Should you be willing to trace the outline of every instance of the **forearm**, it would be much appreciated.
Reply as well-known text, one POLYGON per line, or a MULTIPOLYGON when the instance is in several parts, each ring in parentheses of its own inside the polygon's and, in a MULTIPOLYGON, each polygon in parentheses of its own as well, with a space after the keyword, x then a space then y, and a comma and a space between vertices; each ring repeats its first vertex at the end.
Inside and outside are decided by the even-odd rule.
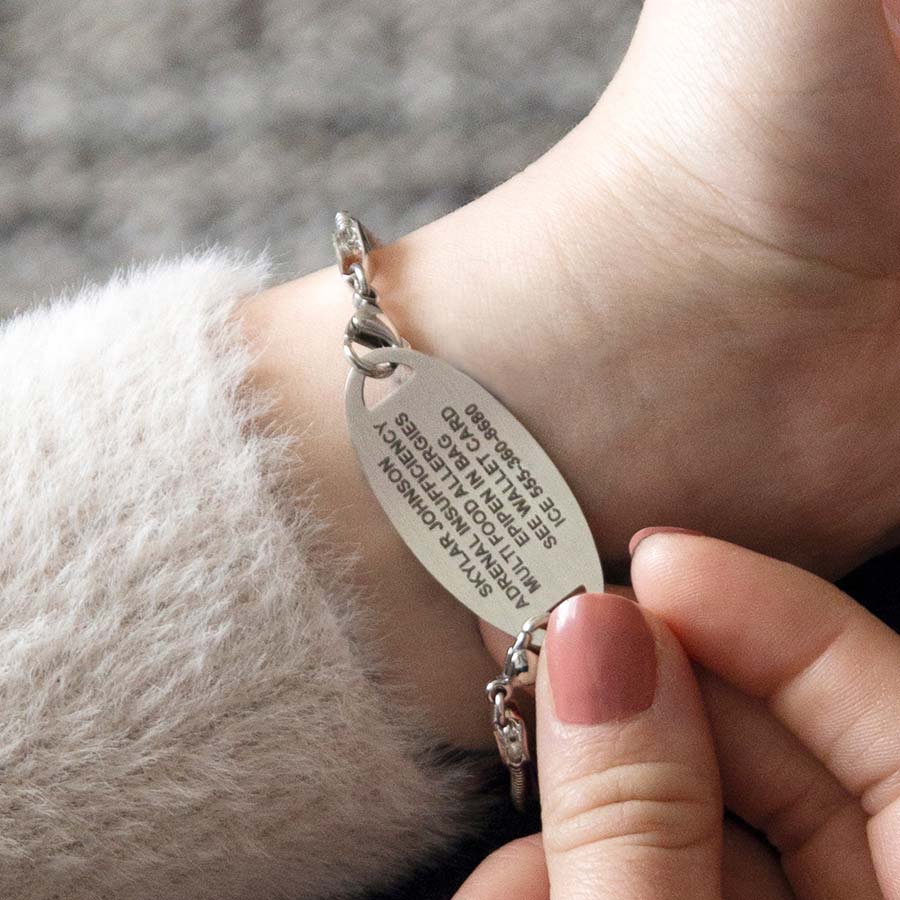
MULTIPOLYGON (((456 364, 506 403, 535 434, 585 497, 597 481, 578 463, 587 403, 602 404, 601 391, 618 389, 616 378, 600 377, 594 397, 560 397, 558 374, 572 353, 587 352, 591 331, 578 336, 571 306, 559 300, 572 285, 571 261, 562 261, 554 218, 572 214, 566 181, 537 184, 540 174, 529 171, 476 203, 372 253, 369 260, 383 308, 414 348, 456 364), (568 346, 563 333, 584 343, 568 346)), ((310 474, 316 484, 314 502, 328 525, 328 540, 360 555, 355 574, 364 599, 376 612, 388 664, 399 683, 415 686, 436 725, 453 743, 475 747, 493 746, 482 688, 495 673, 496 663, 481 641, 477 619, 433 580, 405 546, 378 505, 352 450, 344 414, 344 386, 349 368, 341 350, 343 331, 352 310, 349 292, 333 266, 270 290, 247 304, 243 312, 244 329, 260 355, 254 369, 254 383, 278 396, 278 407, 265 426, 303 438, 303 491, 310 474)), ((599 437, 614 442, 617 417, 611 415, 594 444, 595 456, 602 453, 599 437)), ((486 629, 494 657, 506 638, 486 629)), ((603 291, 620 290, 612 270, 603 291)), ((595 368, 606 357, 592 348, 595 368)), ((613 547, 607 531, 605 548, 613 547)))
POLYGON ((139 270, 12 320, 0 328, 0 470, 7 476, 0 519, 0 895, 24 900, 169 897, 173 900, 242 900, 249 895, 316 898, 387 884, 414 863, 472 828, 478 781, 468 760, 440 766, 432 750, 443 738, 411 695, 383 675, 388 655, 348 576, 349 562, 322 534, 318 515, 340 516, 331 504, 311 505, 304 456, 312 441, 287 442, 257 428, 268 398, 245 384, 251 360, 231 313, 268 276, 266 264, 212 252, 139 270))
POLYGON ((344 415, 344 385, 349 367, 340 349, 344 330, 352 308, 349 292, 332 267, 269 290, 247 303, 242 314, 246 334, 260 354, 253 370, 253 385, 273 394, 279 402, 270 419, 259 426, 290 434, 303 441, 303 468, 296 486, 297 494, 311 492, 311 503, 326 527, 324 538, 334 551, 358 557, 352 573, 363 603, 374 613, 382 659, 393 682, 416 688, 415 701, 422 704, 437 729, 449 742, 466 747, 487 747, 492 740, 479 699, 495 665, 481 643, 475 617, 441 588, 408 550, 384 514, 363 477, 350 442, 344 415))

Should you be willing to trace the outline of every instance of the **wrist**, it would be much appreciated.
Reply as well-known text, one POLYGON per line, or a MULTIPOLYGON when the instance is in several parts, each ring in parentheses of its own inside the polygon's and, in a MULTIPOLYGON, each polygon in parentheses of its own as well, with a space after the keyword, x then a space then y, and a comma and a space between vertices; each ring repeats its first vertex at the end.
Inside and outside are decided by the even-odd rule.
POLYGON ((561 471, 581 503, 595 532, 605 567, 620 577, 625 572, 632 519, 610 503, 633 494, 634 479, 617 453, 633 433, 633 411, 622 361, 629 345, 625 324, 640 316, 641 306, 659 300, 658 280, 640 262, 641 239, 624 233, 630 227, 619 207, 625 202, 600 189, 596 173, 586 170, 583 148, 572 145, 585 139, 577 130, 545 157, 491 193, 371 254, 372 280, 387 315, 416 350, 436 356, 472 377, 501 401, 528 428, 561 471))
MULTIPOLYGON (((496 662, 480 639, 478 619, 433 581, 394 531, 361 474, 344 422, 344 386, 348 366, 339 348, 350 311, 349 294, 332 267, 275 288, 247 302, 242 312, 244 328, 257 355, 251 382, 275 395, 277 402, 270 421, 259 424, 300 438, 296 490, 304 494, 314 485, 313 502, 329 543, 360 556, 354 572, 362 599, 371 606, 380 625, 378 640, 394 680, 413 686, 439 732, 458 746, 485 747, 492 745, 483 688, 496 674, 496 662)), ((559 264, 554 219, 569 213, 560 196, 555 216, 537 214, 531 205, 542 197, 546 207, 548 190, 530 186, 536 175, 529 171, 480 201, 371 254, 373 280, 386 313, 414 348, 457 365, 510 405, 571 479, 577 458, 560 439, 558 387, 546 378, 547 368, 558 373, 583 310, 570 303, 571 273, 559 264)), ((488 633, 488 643, 495 656, 508 638, 488 633)))
POLYGON ((350 586, 362 604, 370 658, 384 681, 415 692, 411 697, 439 738, 463 748, 486 749, 493 745, 483 687, 495 674, 495 665, 479 637, 477 618, 441 588, 416 560, 388 520, 363 477, 350 441, 344 416, 344 386, 349 368, 340 347, 351 306, 348 290, 332 267, 278 286, 248 300, 241 309, 241 325, 255 355, 250 384, 271 394, 276 402, 268 419, 257 426, 296 438, 298 456, 291 487, 308 502, 321 525, 323 553, 335 566, 354 561, 349 571, 350 586))
MULTIPOLYGON (((489 653, 480 636, 478 619, 436 584, 394 531, 361 474, 344 419, 344 385, 348 370, 340 346, 351 309, 349 294, 333 266, 272 289, 246 303, 242 311, 244 330, 257 354, 251 381, 278 399, 270 420, 259 424, 300 438, 296 490, 303 494, 314 484, 313 502, 329 543, 360 556, 355 571, 361 597, 372 607, 381 626, 380 642, 395 679, 414 687, 443 735, 463 746, 484 747, 492 745, 483 688, 496 674, 496 656, 508 638, 488 632, 489 653)), ((547 369, 559 372, 581 313, 577 304, 569 304, 571 276, 559 263, 554 220, 569 212, 560 196, 555 215, 538 215, 532 204, 542 198, 548 213, 550 186, 537 187, 535 173, 527 172, 482 199, 371 254, 372 280, 386 314, 414 348, 456 365, 509 405, 571 478, 577 467, 577 453, 569 452, 564 428, 559 428, 559 389, 545 377, 547 369)))
MULTIPOLYGON (((696 183, 662 158, 662 149, 642 144, 636 130, 612 129, 606 114, 586 120, 536 163, 486 196, 373 254, 374 281, 387 314, 416 349, 438 356, 475 379, 499 398, 533 434, 569 482, 591 525, 609 580, 628 579, 628 538, 646 524, 661 522, 704 531, 836 578, 886 544, 885 510, 871 507, 872 487, 845 474, 872 468, 849 460, 839 423, 856 420, 861 434, 878 433, 879 420, 861 421, 857 398, 882 394, 884 371, 859 365, 874 345, 897 344, 893 285, 867 282, 816 260, 796 259, 728 224, 726 210, 712 187, 696 183), (854 521, 839 516, 809 485, 843 484, 842 504, 857 511, 854 521), (810 406, 809 398, 824 396, 832 403, 810 406), (816 497, 801 509, 799 497, 816 497)), ((900 383, 900 369, 892 364, 890 381, 900 383)))

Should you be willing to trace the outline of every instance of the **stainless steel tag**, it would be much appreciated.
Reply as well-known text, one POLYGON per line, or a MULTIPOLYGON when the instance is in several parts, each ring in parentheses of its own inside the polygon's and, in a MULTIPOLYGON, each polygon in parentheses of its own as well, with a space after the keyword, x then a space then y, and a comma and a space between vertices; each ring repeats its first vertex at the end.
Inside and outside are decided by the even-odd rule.
POLYGON ((582 511, 560 473, 536 441, 504 406, 472 379, 435 358, 401 347, 386 347, 366 353, 366 364, 396 363, 412 370, 408 377, 389 379, 393 392, 369 409, 363 394, 368 377, 358 368, 351 368, 346 387, 346 411, 350 434, 365 474, 388 517, 411 550, 439 582, 473 612, 510 635, 516 635, 525 620, 548 609, 578 589, 603 591, 604 579, 596 547, 582 511))

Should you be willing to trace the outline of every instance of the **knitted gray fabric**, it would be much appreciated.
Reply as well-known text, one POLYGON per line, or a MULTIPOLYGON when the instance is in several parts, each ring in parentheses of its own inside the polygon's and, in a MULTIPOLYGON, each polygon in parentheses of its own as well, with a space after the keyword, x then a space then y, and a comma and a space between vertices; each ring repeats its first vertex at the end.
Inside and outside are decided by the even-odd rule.
POLYGON ((235 2, 156 0, 6 0, 0 20, 0 314, 88 278, 105 279, 118 265, 175 253, 213 241, 251 252, 269 246, 278 277, 313 269, 330 260, 327 233, 334 208, 351 207, 384 239, 394 238, 482 193, 533 160, 585 115, 616 66, 640 8, 638 0, 561 3, 550 0, 457 0, 378 3, 355 0, 239 0, 235 2))

